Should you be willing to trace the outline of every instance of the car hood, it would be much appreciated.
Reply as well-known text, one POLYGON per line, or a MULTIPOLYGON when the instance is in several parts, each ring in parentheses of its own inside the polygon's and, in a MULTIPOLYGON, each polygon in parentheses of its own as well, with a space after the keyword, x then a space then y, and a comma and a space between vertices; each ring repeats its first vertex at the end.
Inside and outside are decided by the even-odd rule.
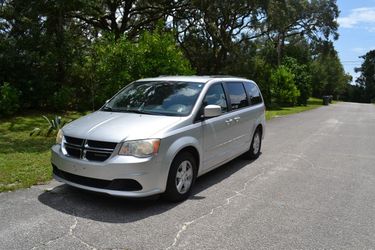
POLYGON ((98 111, 80 118, 66 125, 63 129, 64 135, 80 138, 102 141, 119 142, 125 139, 130 140, 153 138, 153 136, 162 130, 176 125, 182 118, 180 117, 148 115, 143 114, 125 113, 111 112, 98 111))

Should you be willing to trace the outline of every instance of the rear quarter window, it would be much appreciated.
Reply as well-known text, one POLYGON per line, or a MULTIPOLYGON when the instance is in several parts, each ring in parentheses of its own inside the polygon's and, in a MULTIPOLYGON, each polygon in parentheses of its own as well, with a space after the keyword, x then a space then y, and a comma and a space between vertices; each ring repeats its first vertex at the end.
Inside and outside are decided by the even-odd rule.
POLYGON ((231 109, 234 110, 239 109, 245 107, 249 105, 246 93, 243 85, 242 82, 226 82, 226 87, 230 101, 231 105, 231 109))
POLYGON ((248 97, 249 95, 250 103, 251 105, 255 105, 261 103, 262 103, 262 98, 259 90, 257 86, 253 83, 249 82, 245 82, 244 84, 248 97))

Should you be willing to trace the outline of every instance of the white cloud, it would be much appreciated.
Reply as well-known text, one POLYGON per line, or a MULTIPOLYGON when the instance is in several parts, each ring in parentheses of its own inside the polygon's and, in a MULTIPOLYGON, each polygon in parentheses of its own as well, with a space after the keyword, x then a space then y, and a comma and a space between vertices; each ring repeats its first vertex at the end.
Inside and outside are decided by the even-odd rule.
POLYGON ((347 28, 351 28, 356 27, 356 26, 365 24, 366 25, 371 25, 375 24, 375 7, 363 7, 365 8, 360 8, 352 9, 350 14, 344 17, 339 17, 337 20, 340 25, 340 27, 347 28))
POLYGON ((363 53, 367 51, 367 48, 355 47, 357 48, 352 48, 352 51, 356 53, 363 53))
MULTIPOLYGON (((365 55, 368 52, 372 50, 375 50, 375 47, 373 46, 369 47, 355 47, 350 50, 355 53, 359 56, 365 55)), ((355 61, 351 62, 354 63, 358 63, 355 61)))

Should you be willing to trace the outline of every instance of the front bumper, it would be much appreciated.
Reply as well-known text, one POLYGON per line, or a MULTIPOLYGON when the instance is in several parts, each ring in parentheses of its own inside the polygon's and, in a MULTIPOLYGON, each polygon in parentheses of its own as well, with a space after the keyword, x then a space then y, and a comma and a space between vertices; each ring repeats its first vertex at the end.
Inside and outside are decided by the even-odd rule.
POLYGON ((91 191, 109 194, 109 195, 125 197, 144 197, 153 195, 164 192, 168 173, 164 167, 160 157, 144 158, 139 158, 128 156, 115 155, 103 162, 97 162, 78 159, 66 156, 61 152, 60 145, 54 145, 51 150, 51 162, 54 167, 54 178, 59 181, 75 187, 91 191), (127 185, 113 185, 113 183, 118 183, 118 180, 129 180, 135 183, 139 183, 141 187, 136 190, 134 188, 127 188, 127 185))

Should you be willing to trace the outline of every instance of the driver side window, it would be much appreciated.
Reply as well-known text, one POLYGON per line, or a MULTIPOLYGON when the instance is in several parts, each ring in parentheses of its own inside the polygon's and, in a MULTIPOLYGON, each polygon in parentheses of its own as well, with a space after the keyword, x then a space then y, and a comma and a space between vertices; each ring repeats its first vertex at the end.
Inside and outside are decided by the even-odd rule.
POLYGON ((204 106, 211 105, 217 105, 221 106, 222 113, 226 113, 228 110, 227 102, 226 98, 222 85, 219 83, 211 86, 207 92, 203 102, 204 106))

